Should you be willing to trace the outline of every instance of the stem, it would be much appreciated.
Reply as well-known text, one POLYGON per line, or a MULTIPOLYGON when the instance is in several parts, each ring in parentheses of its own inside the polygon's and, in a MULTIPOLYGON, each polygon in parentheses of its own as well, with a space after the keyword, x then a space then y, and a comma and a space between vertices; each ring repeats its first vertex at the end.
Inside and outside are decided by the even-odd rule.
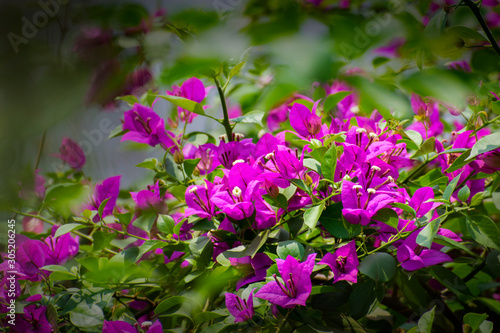
POLYGON ((279 333, 282 328, 286 323, 291 312, 291 309, 289 309, 287 313, 283 319, 279 324, 277 328, 276 333, 279 333))
POLYGON ((499 56, 500 56, 500 48, 491 32, 483 18, 478 7, 476 5, 472 0, 463 0, 462 2, 471 9, 486 35, 492 46, 499 56))
POLYGON ((232 134, 232 130, 231 126, 229 122, 229 117, 225 100, 224 93, 217 78, 215 77, 214 76, 214 81, 218 90, 220 98, 223 111, 224 118, 222 123, 225 128, 228 139, 228 141, 233 141, 232 134))
POLYGON ((41 156, 45 142, 46 134, 48 132, 44 131, 39 147, 37 155, 34 169, 36 170, 38 167, 40 162, 41 156))

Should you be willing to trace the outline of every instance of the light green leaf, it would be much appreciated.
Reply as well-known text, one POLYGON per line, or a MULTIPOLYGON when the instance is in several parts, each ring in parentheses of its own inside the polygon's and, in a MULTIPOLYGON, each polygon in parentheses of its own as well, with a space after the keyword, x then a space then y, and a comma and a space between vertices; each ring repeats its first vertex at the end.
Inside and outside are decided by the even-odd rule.
POLYGON ((71 224, 66 224, 59 227, 56 232, 54 236, 54 238, 58 237, 72 231, 80 229, 87 227, 87 226, 81 224, 75 223, 69 223, 71 224))
POLYGON ((289 241, 285 241, 279 242, 277 247, 276 252, 281 259, 286 259, 288 255, 290 255, 299 260, 300 260, 304 257, 305 250, 302 244, 294 240, 287 240, 289 241))
POLYGON ((496 132, 496 133, 491 134, 484 137, 478 140, 474 145, 471 150, 471 154, 470 155, 467 159, 468 161, 473 159, 474 158, 479 155, 493 150, 499 147, 500 147, 500 132, 496 132))
POLYGON ((435 314, 435 305, 432 309, 424 313, 420 318, 417 325, 418 327, 418 332, 421 333, 431 333, 435 314))
POLYGON ((472 238, 482 245, 500 250, 500 232, 497 226, 488 216, 482 215, 471 215, 466 217, 466 221, 467 229, 472 238))
POLYGON ((306 210, 304 214, 304 221, 307 226, 312 229, 315 229, 318 221, 320 217, 323 212, 325 205, 323 201, 321 204, 312 207, 306 210))
POLYGON ((440 218, 436 218, 430 222, 422 229, 417 236, 416 240, 417 244, 430 249, 432 245, 433 241, 440 226, 440 222, 441 222, 440 218))
POLYGON ((443 199, 449 201, 457 185, 461 175, 461 173, 453 179, 445 189, 443 195, 443 199))
POLYGON ((265 114, 264 112, 256 110, 247 113, 242 116, 235 118, 230 119, 231 122, 237 123, 252 124, 256 124, 262 127, 263 127, 262 120, 265 114))

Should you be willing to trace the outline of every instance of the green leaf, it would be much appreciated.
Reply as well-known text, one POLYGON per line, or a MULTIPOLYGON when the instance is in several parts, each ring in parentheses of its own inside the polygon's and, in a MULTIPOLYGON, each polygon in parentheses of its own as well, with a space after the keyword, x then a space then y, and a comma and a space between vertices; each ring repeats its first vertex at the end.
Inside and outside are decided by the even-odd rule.
POLYGON ((160 214, 157 219, 157 226, 159 231, 162 232, 167 235, 170 235, 174 233, 175 221, 171 216, 167 215, 160 214))
POLYGON ((498 250, 494 250, 488 254, 486 258, 486 260, 487 268, 492 272, 494 277, 500 277, 500 251, 498 250))
POLYGON ((305 250, 302 244, 294 240, 289 240, 287 241, 279 242, 277 248, 276 247, 276 252, 281 259, 286 259, 288 255, 290 255, 295 258, 299 260, 301 260, 305 254, 305 250))
POLYGON ((106 198, 104 201, 103 200, 99 206, 98 211, 99 216, 102 220, 103 216, 103 212, 105 208, 106 205, 111 198, 112 197, 110 197, 106 198))
POLYGON ((500 100, 496 101, 493 101, 491 105, 492 105, 491 108, 494 113, 500 115, 500 100))
POLYGON ((447 13, 443 10, 445 9, 440 8, 436 14, 430 19, 425 29, 424 30, 425 33, 431 37, 435 37, 441 35, 445 27, 447 17, 447 13))
POLYGON ((124 101, 132 106, 137 103, 138 104, 139 104, 139 100, 136 96, 132 95, 128 95, 124 96, 119 96, 114 99, 124 101))
POLYGON ((407 204, 399 203, 395 202, 397 203, 391 203, 392 206, 398 208, 402 209, 403 210, 409 214, 413 217, 417 216, 416 215, 416 213, 414 209, 407 204))
POLYGON ((337 150, 335 144, 334 145, 333 143, 324 156, 324 159, 322 164, 321 165, 321 169, 322 173, 325 178, 333 181, 335 173, 336 166, 337 160, 337 150))
POLYGON ((127 132, 128 131, 123 130, 123 125, 121 124, 114 129, 110 132, 107 138, 108 139, 109 139, 120 136, 127 132))
POLYGON ((69 272, 67 268, 63 266, 57 265, 47 265, 40 268, 41 269, 46 270, 54 272, 69 272))
POLYGON ((149 158, 136 165, 136 167, 140 167, 150 169, 156 171, 158 170, 158 160, 155 158, 149 158))
POLYGON ((174 306, 180 304, 188 303, 189 299, 183 296, 172 296, 163 301, 156 307, 154 311, 156 315, 162 314, 170 309, 174 306))
POLYGON ((95 252, 101 251, 108 247, 111 241, 116 238, 118 234, 114 232, 110 232, 98 230, 97 231, 93 233, 93 246, 92 251, 95 252))
POLYGON ((428 154, 434 151, 435 147, 435 137, 431 137, 424 141, 424 142, 419 148, 411 157, 413 158, 428 154))
POLYGON ((51 273, 49 277, 51 281, 63 281, 76 280, 79 278, 73 274, 69 272, 59 271, 55 271, 51 273))
POLYGON ((481 154, 491 151, 499 147, 500 147, 500 132, 496 132, 496 133, 491 134, 484 137, 478 140, 474 145, 471 150, 471 153, 467 160, 470 160, 481 154))
POLYGON ((261 231, 257 237, 256 236, 247 248, 246 248, 244 252, 243 251, 244 256, 249 256, 253 258, 260 248, 264 245, 268 238, 270 233, 270 229, 266 229, 268 230, 261 231))
POLYGON ((478 313, 474 313, 470 312, 470 313, 465 314, 463 320, 464 324, 469 325, 471 329, 470 332, 473 333, 477 332, 477 331, 482 323, 488 318, 488 315, 484 313, 480 314, 478 313))
POLYGON ((399 217, 395 211, 389 208, 383 208, 379 210, 378 210, 376 214, 371 218, 376 221, 382 222, 396 229, 398 228, 399 217))
POLYGON ((470 196, 470 190, 468 186, 466 185, 465 184, 458 192, 458 199, 462 201, 462 202, 466 202, 467 200, 470 196))
POLYGON ((306 210, 304 214, 304 221, 307 226, 311 229, 315 229, 318 221, 320 217, 323 212, 325 205, 323 201, 321 204, 312 207, 306 210))
POLYGON ((420 133, 416 131, 412 130, 407 130, 403 132, 417 145, 418 148, 422 143, 423 141, 423 139, 420 133))
POLYGON ((184 135, 184 139, 188 140, 192 142, 196 142, 198 139, 196 138, 200 135, 203 135, 207 137, 207 141, 203 143, 211 143, 215 144, 216 142, 215 138, 211 135, 208 133, 198 131, 194 131, 184 135), (195 137, 194 138, 194 139, 191 138, 195 137))
POLYGON ((311 295, 315 295, 320 294, 332 292, 338 292, 339 290, 340 289, 334 286, 322 285, 315 285, 317 286, 313 286, 311 291, 311 295))
MULTIPOLYGON (((326 154, 328 150, 328 148, 326 147, 321 146, 321 147, 314 148, 310 153, 311 156, 322 165, 324 164, 324 159, 326 154)), ((318 139, 317 141, 320 143, 318 139)), ((312 141, 316 139, 311 140, 312 141)))
POLYGON ((386 282, 390 280, 394 275, 396 271, 396 261, 390 254, 382 252, 370 254, 361 262, 359 266, 359 270, 364 274, 370 277, 377 282, 386 282))
POLYGON ((465 40, 486 41, 488 41, 481 33, 477 32, 477 31, 465 26, 453 26, 446 29, 446 32, 452 34, 461 38, 465 40))
POLYGON ((242 116, 235 118, 230 119, 231 122, 237 123, 252 124, 256 124, 262 127, 263 127, 262 120, 266 112, 255 110, 247 113, 242 116))
POLYGON ((81 224, 75 223, 69 223, 71 224, 66 224, 59 227, 56 232, 54 236, 54 238, 56 238, 69 232, 87 227, 87 226, 81 224))
POLYGON ((83 327, 85 328, 97 326, 102 324, 104 320, 104 315, 102 310, 96 303, 88 304, 84 299, 72 310, 70 312, 70 320, 72 324, 78 327, 83 327))
POLYGON ((222 317, 226 317, 227 315, 220 314, 215 312, 211 312, 207 311, 207 312, 196 313, 193 317, 195 325, 197 325, 205 322, 211 320, 222 317))
POLYGON ((471 295, 471 294, 465 282, 452 271, 440 265, 435 265, 430 268, 431 274, 442 284, 457 295, 465 294, 466 295, 471 295))
POLYGON ((331 111, 336 107, 339 102, 352 93, 351 91, 340 91, 334 94, 331 94, 327 96, 323 106, 325 114, 331 111))
POLYGON ((157 95, 159 96, 156 96, 164 99, 172 103, 177 106, 194 113, 205 116, 205 113, 203 108, 200 103, 178 96, 164 95, 157 95))
POLYGON ((451 197, 451 196, 455 190, 456 187, 461 176, 461 173, 455 177, 449 184, 444 191, 443 195, 443 199, 449 201, 451 197))
POLYGON ((470 255, 474 256, 474 254, 471 250, 466 247, 461 243, 447 237, 440 235, 436 235, 434 239, 435 243, 443 245, 463 251, 470 255))
POLYGON ((349 307, 348 307, 350 314, 353 318, 358 319, 363 317, 370 313, 371 311, 377 303, 377 290, 375 282, 371 280, 367 280, 367 281, 354 284, 354 291, 350 294, 348 303, 349 307))
POLYGON ((417 325, 418 327, 418 332, 421 333, 431 333, 435 314, 435 306, 432 306, 434 307, 430 310, 424 313, 420 318, 417 325))
POLYGON ((136 260, 139 260, 146 252, 153 251, 157 249, 165 247, 167 244, 166 242, 157 240, 146 240, 139 248, 139 252, 137 256, 136 260))
POLYGON ((309 188, 301 179, 290 179, 289 181, 296 186, 307 193, 310 193, 310 189, 309 188))
POLYGON ((471 150, 468 150, 464 152, 457 158, 453 162, 445 171, 445 173, 448 173, 453 172, 460 169, 464 166, 468 164, 471 161, 466 161, 467 159, 470 155, 471 150))
POLYGON ((472 207, 478 206, 478 205, 482 204, 485 196, 485 193, 483 192, 477 192, 472 198, 469 206, 472 207))
POLYGON ((467 230, 473 239, 479 243, 487 247, 494 248, 500 251, 500 232, 497 226, 488 216, 482 215, 471 215, 466 217, 466 222, 467 230))
POLYGON ((149 212, 145 212, 135 220, 131 224, 145 231, 149 234, 155 221, 157 217, 156 213, 155 212, 151 212, 147 211, 149 212))
POLYGON ((201 159, 202 158, 198 158, 194 159, 188 159, 184 161, 184 169, 187 176, 190 177, 201 159))
POLYGON ((45 205, 66 217, 72 216, 72 209, 80 206, 82 202, 86 200, 89 189, 88 187, 85 187, 80 184, 70 183, 64 183, 51 186, 47 189, 46 194, 44 201, 45 205))
POLYGON ((430 249, 432 245, 434 239, 440 226, 441 221, 440 218, 436 218, 430 222, 421 230, 417 236, 416 240, 417 244, 430 249))
POLYGON ((272 205, 276 207, 285 209, 286 210, 288 206, 288 202, 286 196, 280 193, 275 197, 271 197, 273 196, 267 194, 263 195, 263 197, 265 200, 267 202, 272 205))
POLYGON ((321 224, 333 237, 343 239, 349 239, 354 237, 360 233, 361 229, 361 225, 354 225, 350 223, 345 221, 342 217, 342 211, 343 207, 341 202, 328 205, 319 219, 321 224))

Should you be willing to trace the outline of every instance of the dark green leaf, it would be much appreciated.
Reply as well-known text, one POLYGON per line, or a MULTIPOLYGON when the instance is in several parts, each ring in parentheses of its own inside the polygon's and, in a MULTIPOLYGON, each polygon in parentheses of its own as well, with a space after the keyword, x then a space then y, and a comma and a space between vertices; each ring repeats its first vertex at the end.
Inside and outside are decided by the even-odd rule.
POLYGON ((201 159, 202 158, 197 158, 195 159, 188 159, 184 161, 184 168, 186 175, 186 176, 190 177, 201 159))
POLYGON ((382 208, 371 218, 376 221, 382 222, 396 229, 398 228, 399 217, 395 211, 389 208, 382 208))
POLYGON ((428 154, 434 151, 435 147, 435 137, 431 137, 424 141, 424 142, 419 148, 411 157, 413 158, 428 154))
POLYGON ((480 314, 478 313, 474 313, 470 312, 470 313, 465 314, 463 319, 464 323, 470 326, 471 330, 470 332, 473 333, 477 332, 477 331, 482 323, 488 318, 488 315, 484 313, 480 314))
POLYGON ((390 254, 382 252, 370 254, 361 262, 359 266, 359 270, 366 275, 370 277, 377 282, 386 282, 390 280, 394 275, 396 271, 396 261, 390 254))
POLYGON ((449 289, 453 292, 458 295, 463 294, 467 295, 471 295, 471 294, 465 282, 454 273, 450 270, 440 265, 436 265, 431 267, 431 273, 438 281, 449 289))

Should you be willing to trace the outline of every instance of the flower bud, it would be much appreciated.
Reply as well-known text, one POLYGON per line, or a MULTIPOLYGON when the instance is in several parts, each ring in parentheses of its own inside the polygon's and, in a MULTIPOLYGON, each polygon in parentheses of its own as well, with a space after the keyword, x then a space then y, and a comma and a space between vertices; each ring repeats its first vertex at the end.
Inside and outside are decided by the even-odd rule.
POLYGON ((307 173, 304 178, 305 182, 306 185, 310 187, 313 183, 313 180, 307 173))
POLYGON ((200 169, 199 171, 198 167, 194 167, 196 168, 194 169, 192 174, 196 177, 198 177, 200 174, 200 169))
POLYGON ((174 162, 179 165, 183 163, 184 161, 184 157, 181 151, 180 150, 176 150, 173 156, 174 162))
POLYGON ((268 194, 274 198, 278 196, 279 194, 279 190, 278 186, 269 180, 267 179, 265 179, 264 184, 264 186, 268 194))

